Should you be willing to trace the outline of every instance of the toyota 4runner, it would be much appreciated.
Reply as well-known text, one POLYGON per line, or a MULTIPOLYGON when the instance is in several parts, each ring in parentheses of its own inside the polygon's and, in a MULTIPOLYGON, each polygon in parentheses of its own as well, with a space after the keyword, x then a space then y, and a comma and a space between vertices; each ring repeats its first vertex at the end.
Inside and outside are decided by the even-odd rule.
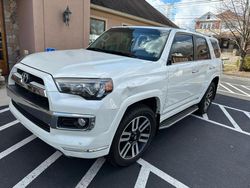
POLYGON ((38 137, 67 156, 83 158, 94 158, 105 156, 115 165, 124 166, 131 164, 140 158, 147 149, 159 129, 167 128, 188 115, 196 111, 201 114, 206 113, 216 94, 222 67, 218 42, 215 38, 204 36, 200 34, 171 28, 145 27, 115 27, 104 33, 86 49, 72 50, 38 53, 27 56, 19 63, 15 65, 10 74, 7 91, 11 99, 10 110, 23 125, 38 137))

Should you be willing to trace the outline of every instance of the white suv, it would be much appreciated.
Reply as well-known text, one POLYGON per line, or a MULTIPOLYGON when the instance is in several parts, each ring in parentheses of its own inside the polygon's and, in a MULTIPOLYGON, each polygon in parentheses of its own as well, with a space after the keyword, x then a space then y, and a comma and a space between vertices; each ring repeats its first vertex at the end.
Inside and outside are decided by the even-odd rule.
POLYGON ((158 129, 167 128, 179 120, 196 111, 201 114, 206 113, 215 96, 221 72, 222 63, 220 59, 220 48, 216 39, 187 31, 169 28, 145 27, 116 27, 107 31, 86 49, 38 53, 26 57, 12 69, 9 79, 8 93, 11 98, 10 109, 17 119, 28 129, 45 142, 59 150, 67 156, 86 158, 95 158, 108 155, 108 159, 114 164, 124 166, 131 164, 141 157, 150 144, 158 129))

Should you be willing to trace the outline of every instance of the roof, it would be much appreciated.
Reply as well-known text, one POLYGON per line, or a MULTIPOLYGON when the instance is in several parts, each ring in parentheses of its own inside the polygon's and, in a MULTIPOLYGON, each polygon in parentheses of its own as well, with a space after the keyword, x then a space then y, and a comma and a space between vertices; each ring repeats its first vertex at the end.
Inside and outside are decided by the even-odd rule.
POLYGON ((206 13, 200 17, 195 20, 200 21, 202 20, 203 21, 215 20, 220 19, 216 16, 218 15, 215 15, 215 14, 211 12, 208 12, 206 13))
POLYGON ((226 10, 228 11, 225 11, 217 15, 217 17, 219 17, 221 19, 237 19, 237 15, 233 12, 230 10, 226 10))
POLYGON ((217 15, 211 12, 208 12, 195 20, 199 21, 201 20, 205 20, 209 21, 211 18, 211 20, 215 20, 218 19, 218 20, 222 19, 222 20, 226 18, 227 19, 236 19, 237 17, 237 15, 233 12, 231 10, 227 10, 219 14, 217 14, 217 15), (210 17, 208 20, 208 16, 210 17))
POLYGON ((107 8, 111 9, 125 13, 142 18, 152 21, 168 26, 174 27, 178 27, 165 16, 148 3, 146 0, 91 0, 91 3, 97 5, 107 8))

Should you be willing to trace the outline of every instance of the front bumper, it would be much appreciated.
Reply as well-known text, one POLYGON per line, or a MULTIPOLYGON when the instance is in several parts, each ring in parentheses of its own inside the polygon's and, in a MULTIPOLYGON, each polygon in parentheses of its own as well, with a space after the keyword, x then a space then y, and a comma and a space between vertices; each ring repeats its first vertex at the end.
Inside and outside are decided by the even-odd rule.
MULTIPOLYGON (((109 152, 109 150, 112 140, 113 131, 107 128, 107 131, 101 132, 98 127, 110 127, 112 122, 108 122, 110 125, 104 123, 97 125, 96 123, 94 130, 90 131, 62 130, 56 128, 57 116, 61 112, 54 112, 46 110, 36 105, 27 99, 21 97, 8 85, 7 90, 8 94, 12 100, 10 103, 10 110, 19 121, 28 129, 38 137, 53 147, 59 150, 67 156, 77 157, 82 158, 95 158, 107 155, 109 152), (28 113, 32 113, 32 118, 27 116, 26 112, 28 113)), ((73 117, 77 114, 73 114, 67 113, 68 117, 72 116, 73 117)))

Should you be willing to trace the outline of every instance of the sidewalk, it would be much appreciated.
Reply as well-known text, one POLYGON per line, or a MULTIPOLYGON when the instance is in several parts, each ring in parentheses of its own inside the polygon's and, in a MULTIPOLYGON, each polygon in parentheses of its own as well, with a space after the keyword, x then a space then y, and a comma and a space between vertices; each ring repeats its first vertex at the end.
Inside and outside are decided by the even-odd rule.
POLYGON ((0 106, 8 105, 9 103, 9 97, 7 95, 5 86, 2 86, 0 89, 0 106))

